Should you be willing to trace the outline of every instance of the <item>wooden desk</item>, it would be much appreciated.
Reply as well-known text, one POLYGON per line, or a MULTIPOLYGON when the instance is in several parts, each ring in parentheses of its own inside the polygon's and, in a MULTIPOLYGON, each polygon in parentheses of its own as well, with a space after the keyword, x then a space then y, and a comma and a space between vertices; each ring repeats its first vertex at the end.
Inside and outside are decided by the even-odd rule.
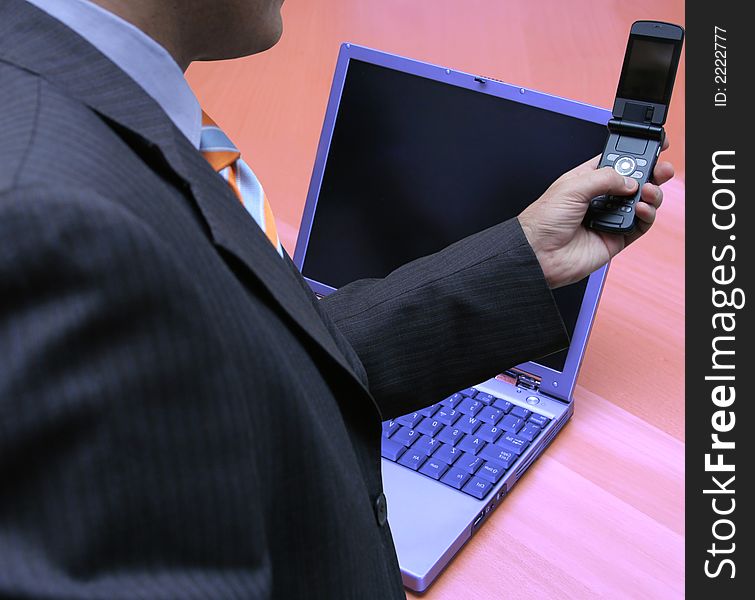
MULTIPOLYGON (((667 129, 673 144, 667 155, 681 176, 666 186, 666 200, 655 230, 616 260, 610 273, 577 389, 575 417, 424 597, 434 600, 467 598, 494 599, 505 597, 671 599, 683 596, 684 361, 684 154, 684 78, 682 61, 667 129)), ((482 0, 290 0, 284 5, 285 35, 279 46, 262 55, 241 60, 191 66, 187 76, 203 105, 235 141, 264 184, 274 210, 285 247, 293 252, 340 42, 350 41, 602 106, 611 106, 630 24, 637 18, 684 22, 683 0, 637 0, 627 3, 588 0, 509 2, 482 0)))

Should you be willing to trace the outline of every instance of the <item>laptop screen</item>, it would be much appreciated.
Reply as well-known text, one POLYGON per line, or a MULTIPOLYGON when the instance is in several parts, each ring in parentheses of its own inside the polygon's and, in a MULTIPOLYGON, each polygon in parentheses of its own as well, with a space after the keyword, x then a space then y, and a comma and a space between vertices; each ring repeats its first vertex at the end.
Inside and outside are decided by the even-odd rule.
MULTIPOLYGON (((360 278, 382 278, 404 263, 440 250, 459 239, 516 216, 564 172, 602 152, 606 137, 606 126, 354 59, 349 64, 302 270, 303 276, 336 289, 360 278)), ((554 296, 570 337, 573 333, 587 283, 587 279, 554 291, 554 296)), ((535 361, 558 372, 563 370, 567 351, 562 351, 535 361)))

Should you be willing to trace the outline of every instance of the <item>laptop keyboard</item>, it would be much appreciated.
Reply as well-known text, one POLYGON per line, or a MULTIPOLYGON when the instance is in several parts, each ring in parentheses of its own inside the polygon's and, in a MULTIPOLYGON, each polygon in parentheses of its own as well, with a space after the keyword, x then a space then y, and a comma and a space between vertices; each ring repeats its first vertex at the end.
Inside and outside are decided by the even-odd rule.
POLYGON ((470 388, 454 394, 437 404, 382 423, 382 457, 411 469, 479 499, 484 499, 517 459, 546 427, 550 419, 497 397, 470 388))

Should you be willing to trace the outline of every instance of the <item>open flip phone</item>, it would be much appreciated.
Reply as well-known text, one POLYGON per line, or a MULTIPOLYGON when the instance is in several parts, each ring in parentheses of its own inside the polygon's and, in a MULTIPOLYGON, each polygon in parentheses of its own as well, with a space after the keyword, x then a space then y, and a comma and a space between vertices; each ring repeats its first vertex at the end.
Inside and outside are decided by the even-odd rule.
POLYGON ((585 219, 587 226, 597 230, 618 233, 628 233, 635 227, 635 207, 640 198, 640 191, 643 184, 650 179, 665 138, 664 124, 666 119, 684 38, 684 28, 673 24, 651 21, 637 21, 632 25, 611 118, 608 123, 609 135, 598 168, 610 166, 622 175, 636 178, 640 184, 634 196, 599 196, 591 201, 585 219))

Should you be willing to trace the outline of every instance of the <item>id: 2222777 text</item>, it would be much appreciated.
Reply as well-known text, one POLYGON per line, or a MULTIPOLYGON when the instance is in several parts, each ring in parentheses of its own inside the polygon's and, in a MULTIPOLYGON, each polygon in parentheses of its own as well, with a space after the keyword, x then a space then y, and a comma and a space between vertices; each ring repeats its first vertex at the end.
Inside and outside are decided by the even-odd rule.
POLYGON ((727 65, 726 29, 718 26, 714 26, 714 82, 716 86, 714 96, 714 105, 717 107, 726 107, 727 103, 727 96, 726 89, 727 79, 727 65))

